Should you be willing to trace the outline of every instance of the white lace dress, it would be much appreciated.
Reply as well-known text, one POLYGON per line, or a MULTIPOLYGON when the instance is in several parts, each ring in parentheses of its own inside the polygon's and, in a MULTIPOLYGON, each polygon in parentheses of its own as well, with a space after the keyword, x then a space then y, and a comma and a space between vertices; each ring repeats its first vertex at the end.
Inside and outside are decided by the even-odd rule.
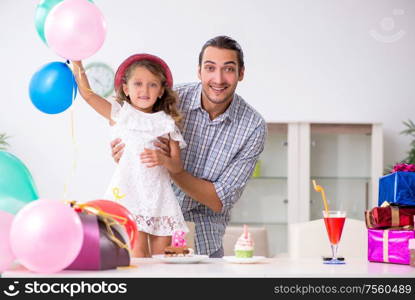
POLYGON ((138 230, 154 235, 163 236, 169 236, 179 230, 189 232, 180 207, 171 186, 171 180, 167 170, 162 166, 148 168, 141 163, 139 155, 146 148, 155 149, 153 143, 160 136, 168 137, 179 142, 180 148, 184 148, 186 144, 173 119, 162 111, 150 114, 139 111, 126 102, 122 106, 113 100, 111 117, 116 123, 111 129, 111 140, 120 137, 125 145, 123 154, 117 166, 106 193, 105 198, 118 202, 126 207, 136 218, 138 230))

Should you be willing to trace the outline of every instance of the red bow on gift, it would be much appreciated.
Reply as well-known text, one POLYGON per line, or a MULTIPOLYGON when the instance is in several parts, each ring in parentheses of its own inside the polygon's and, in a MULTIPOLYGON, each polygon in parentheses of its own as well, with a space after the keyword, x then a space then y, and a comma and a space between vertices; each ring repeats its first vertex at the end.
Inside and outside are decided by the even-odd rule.
POLYGON ((401 164, 396 164, 393 168, 392 173, 400 171, 403 172, 415 172, 415 165, 413 164, 399 163, 401 164))

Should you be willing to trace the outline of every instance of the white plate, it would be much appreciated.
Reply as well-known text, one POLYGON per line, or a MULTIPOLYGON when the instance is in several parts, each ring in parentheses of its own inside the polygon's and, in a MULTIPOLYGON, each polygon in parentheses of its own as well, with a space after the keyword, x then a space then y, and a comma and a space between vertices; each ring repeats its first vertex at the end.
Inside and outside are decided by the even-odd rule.
POLYGON ((209 258, 210 257, 206 255, 202 255, 182 256, 175 256, 167 257, 162 254, 160 255, 154 255, 151 257, 158 259, 159 259, 167 263, 174 263, 178 264, 185 263, 197 263, 209 258))
POLYGON ((248 264, 257 263, 262 261, 266 259, 264 256, 254 256, 250 258, 238 258, 234 256, 224 256, 223 259, 231 263, 248 264))

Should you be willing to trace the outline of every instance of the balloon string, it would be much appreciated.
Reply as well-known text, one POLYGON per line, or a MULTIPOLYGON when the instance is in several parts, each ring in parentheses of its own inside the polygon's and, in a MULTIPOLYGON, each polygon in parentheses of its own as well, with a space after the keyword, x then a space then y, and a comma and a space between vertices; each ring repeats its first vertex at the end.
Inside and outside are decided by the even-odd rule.
POLYGON ((115 219, 117 223, 121 225, 125 225, 128 221, 127 218, 117 215, 108 213, 99 208, 95 207, 93 204, 83 203, 79 203, 75 201, 72 201, 68 200, 64 202, 67 203, 71 205, 72 207, 77 208, 81 210, 84 210, 92 214, 100 216, 104 216, 115 219), (119 220, 121 221, 117 221, 117 219, 119 220))
MULTIPOLYGON (((74 67, 70 65, 69 60, 66 62, 74 77, 73 89, 72 94, 72 101, 70 111, 70 125, 71 139, 73 151, 73 155, 72 168, 65 181, 64 188, 63 197, 64 201, 68 199, 69 189, 69 183, 74 180, 75 175, 77 167, 77 156, 78 150, 77 143, 75 135, 74 116, 74 112, 73 103, 76 96, 75 94, 76 90, 75 79, 75 74, 74 67)), ((78 72, 79 78, 82 79, 82 72, 78 67, 78 72)), ((82 87, 91 93, 95 93, 89 88, 84 86, 82 87)), ((80 80, 79 79, 79 83, 82 85, 82 81, 80 80)))
MULTIPOLYGON (((72 168, 65 181, 63 198, 64 200, 68 199, 69 189, 70 182, 74 180, 75 172, 76 174, 77 164, 77 156, 78 150, 77 143, 75 135, 74 116, 74 109, 73 105, 76 95, 75 96, 76 89, 75 82, 73 82, 72 97, 72 101, 70 109, 70 130, 72 147, 73 151, 72 168)), ((70 66, 69 67, 73 74, 73 71, 70 66)))
MULTIPOLYGON (((80 80, 79 79, 78 85, 82 85, 85 90, 91 93, 95 93, 91 88, 85 87, 81 80, 82 78, 82 74, 86 71, 81 71, 81 70, 78 66, 78 76, 80 80)), ((75 76, 75 72, 74 69, 76 68, 70 67, 71 70, 74 76, 75 76)))
MULTIPOLYGON (((71 182, 73 182, 75 175, 77 167, 77 157, 78 151, 77 142, 75 134, 74 108, 73 106, 74 100, 76 96, 75 94, 76 90, 75 79, 75 74, 74 69, 67 60, 67 64, 72 73, 74 77, 73 80, 72 101, 70 109, 70 124, 71 140, 73 152, 72 168, 65 181, 64 188, 63 199, 66 200, 68 199, 69 190, 69 186, 71 182)), ((80 69, 78 69, 79 73, 79 78, 83 77, 80 69)), ((90 89, 85 87, 84 88, 90 92, 94 92, 90 89)), ((82 83, 80 79, 81 85, 82 83)))

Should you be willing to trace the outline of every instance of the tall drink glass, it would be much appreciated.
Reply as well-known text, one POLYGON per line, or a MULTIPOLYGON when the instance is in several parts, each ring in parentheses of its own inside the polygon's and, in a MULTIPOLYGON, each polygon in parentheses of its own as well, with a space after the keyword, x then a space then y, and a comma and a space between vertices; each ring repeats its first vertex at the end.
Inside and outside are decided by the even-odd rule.
POLYGON ((342 232, 346 217, 346 211, 323 211, 324 220, 329 240, 331 245, 332 255, 331 260, 324 261, 325 264, 344 264, 344 261, 340 261, 337 256, 337 251, 339 242, 341 238, 342 232))

